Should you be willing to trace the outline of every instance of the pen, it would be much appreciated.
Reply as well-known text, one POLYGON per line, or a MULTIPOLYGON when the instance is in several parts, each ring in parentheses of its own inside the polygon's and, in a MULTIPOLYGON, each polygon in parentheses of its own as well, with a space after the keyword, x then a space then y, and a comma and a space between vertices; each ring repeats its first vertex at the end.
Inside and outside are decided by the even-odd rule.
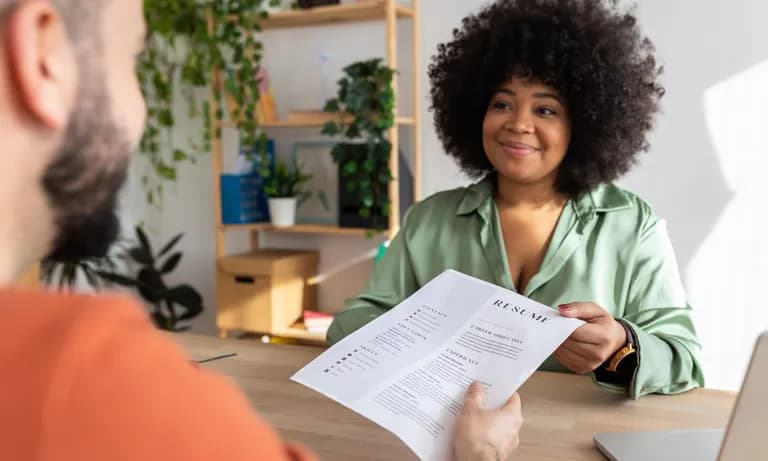
POLYGON ((233 357, 237 355, 237 353, 228 353, 230 354, 226 354, 205 359, 197 361, 198 364, 206 363, 222 359, 233 357))

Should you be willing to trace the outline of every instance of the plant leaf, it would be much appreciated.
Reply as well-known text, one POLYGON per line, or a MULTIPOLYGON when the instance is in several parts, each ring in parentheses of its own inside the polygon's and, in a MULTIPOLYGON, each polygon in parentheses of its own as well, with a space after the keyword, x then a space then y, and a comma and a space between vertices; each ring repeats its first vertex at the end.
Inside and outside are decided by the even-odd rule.
POLYGON ((156 303, 162 301, 167 294, 167 289, 162 279, 162 275, 153 269, 142 269, 139 273, 137 278, 139 293, 145 300, 151 303, 156 303))
POLYGON ((166 246, 162 248, 158 255, 158 258, 165 256, 168 252, 174 248, 174 247, 180 240, 184 235, 184 233, 181 233, 173 238, 166 246))
POLYGON ((149 240, 146 234, 140 226, 136 226, 135 231, 142 248, 146 249, 147 253, 151 256, 152 252, 152 248, 149 240))
POLYGON ((189 285, 180 285, 169 290, 166 297, 167 300, 185 307, 188 311, 179 317, 179 320, 185 320, 193 318, 200 314, 203 310, 202 297, 199 292, 189 285))
POLYGON ((331 99, 327 101, 323 110, 326 112, 335 113, 339 111, 339 101, 336 99, 331 99))
POLYGON ((326 194, 324 190, 320 190, 317 194, 320 201, 325 211, 330 211, 330 205, 327 194, 326 194))
POLYGON ((169 331, 169 319, 165 317, 165 316, 160 309, 151 312, 150 316, 153 320, 157 328, 162 330, 169 331))
POLYGON ((128 253, 133 260, 140 264, 149 266, 153 265, 154 261, 151 255, 146 248, 142 247, 136 247, 131 249, 130 249, 128 253))
POLYGON ((182 253, 178 252, 170 256, 161 267, 160 271, 163 275, 171 272, 177 267, 179 263, 182 258, 182 253))
POLYGON ((94 271, 89 267, 87 263, 81 263, 80 266, 89 284, 94 288, 98 290, 100 286, 99 280, 94 271))
POLYGON ((96 271, 97 275, 108 282, 121 286, 134 288, 139 286, 140 282, 136 280, 121 274, 102 271, 96 271))
POLYGON ((340 129, 337 123, 333 121, 329 121, 324 125, 321 132, 323 135, 332 136, 336 136, 340 131, 340 129))

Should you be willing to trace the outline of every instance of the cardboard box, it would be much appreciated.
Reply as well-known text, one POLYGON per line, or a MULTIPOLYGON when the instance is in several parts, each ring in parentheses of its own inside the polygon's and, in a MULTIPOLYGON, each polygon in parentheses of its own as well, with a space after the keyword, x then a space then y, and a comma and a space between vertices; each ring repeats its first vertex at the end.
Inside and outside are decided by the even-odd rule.
POLYGON ((292 325, 301 318, 304 309, 315 309, 317 301, 317 286, 308 282, 317 275, 318 263, 318 252, 303 250, 259 250, 254 252, 238 255, 229 256, 219 259, 217 271, 217 327, 222 330, 239 330, 270 334, 292 325))

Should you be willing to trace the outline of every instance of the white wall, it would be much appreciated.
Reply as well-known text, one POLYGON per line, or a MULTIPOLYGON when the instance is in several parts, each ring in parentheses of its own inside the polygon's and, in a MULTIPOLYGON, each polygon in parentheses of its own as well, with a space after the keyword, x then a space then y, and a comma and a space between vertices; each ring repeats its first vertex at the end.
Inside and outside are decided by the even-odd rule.
POLYGON ((768 247, 764 242, 768 209, 760 186, 768 176, 768 166, 763 159, 768 153, 768 140, 764 134, 768 125, 768 70, 768 30, 763 26, 768 14, 768 3, 761 0, 708 1, 676 0, 643 0, 639 10, 642 23, 657 45, 666 68, 664 113, 654 134, 652 152, 624 183, 648 198, 668 222, 704 347, 703 358, 709 386, 738 389, 755 338, 759 330, 768 328, 768 303, 760 290, 768 275, 764 262, 768 256, 768 247), (762 71, 754 69, 762 63, 762 71))
MULTIPOLYGON (((708 382, 717 387, 737 388, 756 331, 768 326, 768 304, 757 290, 768 270, 758 262, 768 259, 768 245, 758 246, 760 233, 751 233, 748 240, 735 228, 722 225, 721 217, 735 196, 732 182, 727 187, 722 170, 726 158, 742 167, 746 162, 733 151, 734 143, 721 143, 716 151, 708 125, 716 118, 713 130, 724 130, 723 121, 744 120, 744 124, 731 123, 721 138, 738 140, 762 126, 768 129, 768 120, 755 107, 768 105, 768 96, 763 88, 729 97, 727 88, 740 88, 738 82, 717 93, 713 87, 768 60, 768 31, 762 23, 768 16, 768 3, 761 0, 700 1, 694 0, 642 0, 638 12, 641 22, 655 43, 666 70, 664 112, 652 137, 652 150, 622 184, 648 199, 662 216, 666 217, 704 342, 708 382), (704 111, 704 96, 711 88, 717 96, 708 117, 704 111), (735 254, 728 243, 743 243, 735 254), (748 311, 757 315, 756 321, 749 322, 748 311), (729 116, 717 118, 726 109, 729 116), (721 319, 733 319, 726 326, 721 319)), ((316 66, 319 49, 331 54, 329 94, 344 64, 384 53, 384 26, 379 23, 269 32, 265 37, 265 62, 272 75, 279 112, 284 116, 289 109, 319 107, 324 96, 316 66)), ((194 167, 183 169, 176 192, 168 194, 163 213, 147 214, 135 183, 127 195, 125 209, 130 221, 145 219, 161 241, 182 230, 188 233, 183 243, 186 256, 177 279, 191 282, 203 291, 209 311, 196 325, 197 331, 214 332, 214 222, 209 158, 194 167)), ((424 188, 426 194, 465 183, 452 162, 444 155, 433 129, 428 108, 426 69, 438 42, 447 41, 462 17, 486 2, 478 0, 423 0, 422 41, 423 120, 424 188)), ((339 310, 344 297, 360 287, 370 272, 369 256, 376 244, 357 237, 277 236, 268 238, 269 245, 322 247, 321 271, 336 273, 321 289, 321 307, 325 310, 339 310), (345 261, 364 261, 344 269, 345 261)), ((765 205, 753 200, 740 217, 740 226, 754 228, 760 216, 761 229, 768 228, 765 205)), ((289 153, 291 136, 300 136, 302 140, 319 138, 306 131, 274 130, 280 154, 289 153)), ((407 40, 401 40, 401 88, 409 102, 410 55, 407 40)), ((745 165, 757 185, 768 173, 765 163, 745 165)), ((751 140, 750 148, 764 156, 768 153, 764 139, 751 140)), ((399 27, 403 37, 411 37, 408 20, 399 27)), ((243 245, 244 236, 235 236, 232 243, 243 245)), ((235 152, 231 138, 227 150, 235 152)), ((411 114, 407 106, 400 113, 411 114)))

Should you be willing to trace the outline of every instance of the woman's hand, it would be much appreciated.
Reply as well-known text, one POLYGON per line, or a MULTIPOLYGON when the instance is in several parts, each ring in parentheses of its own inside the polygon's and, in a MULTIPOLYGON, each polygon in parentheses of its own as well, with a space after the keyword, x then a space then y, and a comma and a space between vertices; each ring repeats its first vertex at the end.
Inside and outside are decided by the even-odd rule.
POLYGON ((476 381, 469 388, 466 395, 464 404, 458 416, 453 436, 453 461, 507 461, 519 443, 519 431, 523 421, 521 409, 521 402, 517 393, 513 394, 504 406, 496 410, 484 410, 484 403, 486 392, 483 386, 476 381))
POLYGON ((575 373, 584 374, 595 370, 617 352, 626 342, 626 332, 620 323, 615 320, 611 314, 596 304, 589 302, 576 302, 559 306, 560 313, 565 317, 577 318, 583 320, 587 323, 576 329, 570 336, 554 353, 562 365, 575 373))

